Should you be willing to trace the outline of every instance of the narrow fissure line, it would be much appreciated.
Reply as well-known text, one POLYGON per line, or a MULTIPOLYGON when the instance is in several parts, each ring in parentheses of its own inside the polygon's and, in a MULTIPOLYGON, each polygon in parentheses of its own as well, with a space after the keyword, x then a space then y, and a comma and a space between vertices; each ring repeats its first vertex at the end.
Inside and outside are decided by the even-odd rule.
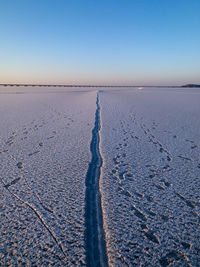
POLYGON ((36 215, 40 221, 43 226, 44 226, 51 236, 61 251, 65 258, 66 256, 66 255, 63 249, 61 242, 59 242, 57 238, 53 232, 44 220, 40 213, 37 210, 33 205, 28 202, 24 200, 16 194, 13 192, 8 188, 6 188, 6 184, 4 182, 2 178, 1 181, 4 186, 9 193, 14 197, 21 202, 26 206, 30 208, 36 215))
POLYGON ((89 165, 86 177, 86 184, 85 207, 85 221, 86 227, 85 234, 86 254, 86 258, 87 266, 108 266, 108 262, 106 248, 105 233, 103 227, 103 219, 101 201, 101 197, 99 187, 99 182, 101 170, 102 162, 102 158, 100 153, 99 146, 100 138, 99 133, 101 125, 100 124, 100 112, 99 95, 97 92, 97 97, 96 104, 97 106, 95 116, 95 122, 94 127, 92 131, 92 140, 90 146, 92 156, 91 161, 89 165))

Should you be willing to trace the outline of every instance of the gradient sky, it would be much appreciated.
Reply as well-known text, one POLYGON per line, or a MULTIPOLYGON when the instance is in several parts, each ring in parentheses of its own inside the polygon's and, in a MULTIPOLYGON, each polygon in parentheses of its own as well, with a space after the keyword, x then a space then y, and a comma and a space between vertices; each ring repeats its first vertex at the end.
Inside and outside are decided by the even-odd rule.
POLYGON ((112 84, 132 84, 157 85, 193 83, 200 83, 200 0, 0 0, 0 83, 37 83, 112 84))

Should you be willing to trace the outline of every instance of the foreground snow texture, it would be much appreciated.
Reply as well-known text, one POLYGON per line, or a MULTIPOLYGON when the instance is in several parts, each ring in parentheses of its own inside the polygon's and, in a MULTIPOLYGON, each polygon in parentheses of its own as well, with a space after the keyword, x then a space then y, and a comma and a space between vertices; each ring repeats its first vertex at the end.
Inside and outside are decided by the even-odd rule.
POLYGON ((70 265, 79 266, 85 264, 85 243, 84 239, 85 223, 84 215, 85 203, 85 179, 91 156, 90 150, 91 134, 94 123, 96 107, 96 92, 78 92, 34 94, 30 93, 24 94, 0 94, 0 134, 1 138, 0 153, 1 184, 0 193, 0 266, 8 265, 19 266, 45 266, 49 265, 60 266, 66 266, 70 265))
MULTIPOLYGON (((98 244, 90 244, 93 248, 97 247, 105 253, 110 266, 198 266, 200 259, 200 228, 200 206, 199 201, 200 177, 200 91, 192 89, 142 89, 99 90, 98 102, 96 90, 67 92, 63 89, 49 89, 35 88, 31 89, 23 88, 4 88, 0 93, 0 176, 1 180, 0 191, 0 265, 27 266, 76 266, 89 265, 90 232, 94 231, 98 244), (100 175, 100 186, 90 185, 91 173, 100 175), (103 217, 102 223, 101 211, 97 211, 96 219, 92 217, 93 202, 96 207, 102 203, 103 217), (98 189, 101 194, 101 201, 94 203, 95 199, 94 192, 90 194, 92 189, 97 190, 97 201, 99 198, 98 189), (105 231, 107 251, 100 236, 105 231), (100 150, 97 149, 100 136, 100 150), (87 213, 90 206, 90 218, 87 213)), ((103 262, 107 265, 107 259, 103 262)), ((99 181, 97 176, 94 180, 99 181)))
POLYGON ((102 114, 102 140, 101 144, 104 164, 103 169, 103 177, 101 181, 101 189, 103 196, 103 204, 108 256, 110 265, 115 266, 199 266, 200 260, 200 190, 200 96, 199 91, 164 89, 146 89, 131 91, 101 92, 100 99, 102 114))

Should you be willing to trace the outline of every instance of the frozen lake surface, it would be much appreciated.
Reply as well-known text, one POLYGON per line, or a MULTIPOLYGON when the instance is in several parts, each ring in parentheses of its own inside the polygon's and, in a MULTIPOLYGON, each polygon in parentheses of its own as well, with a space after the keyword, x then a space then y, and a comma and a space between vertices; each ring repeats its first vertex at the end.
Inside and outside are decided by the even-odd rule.
POLYGON ((83 266, 99 260, 98 264, 106 266, 198 266, 200 259, 200 98, 200 89, 145 88, 140 91, 136 88, 130 89, 77 88, 66 89, 62 88, 10 88, 2 87, 0 91, 0 207, 0 266, 8 265, 19 266, 83 266), (91 208, 95 207, 96 212, 91 208))
POLYGON ((0 201, 1 220, 0 228, 1 233, 0 240, 0 265, 12 265, 39 266, 43 265, 65 266, 70 265, 79 266, 85 263, 84 225, 85 191, 85 178, 91 156, 90 151, 91 133, 94 123, 94 116, 96 108, 96 92, 66 92, 68 93, 48 94, 50 93, 4 94, 0 94, 0 132, 1 140, 0 155, 1 159, 0 164, 1 174, 0 201))
POLYGON ((104 161, 101 188, 103 196, 104 221, 106 230, 107 248, 110 265, 117 266, 169 266, 198 266, 200 258, 200 226, 200 149, 200 96, 199 91, 163 89, 143 89, 145 90, 102 92, 100 96, 102 115, 102 138, 101 147, 104 161))

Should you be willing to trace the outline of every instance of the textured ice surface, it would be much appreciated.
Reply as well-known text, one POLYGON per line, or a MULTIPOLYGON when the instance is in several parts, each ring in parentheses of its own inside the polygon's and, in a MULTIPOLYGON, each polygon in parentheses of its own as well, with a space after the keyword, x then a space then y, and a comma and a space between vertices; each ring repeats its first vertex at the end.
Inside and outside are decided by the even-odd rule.
POLYGON ((103 157, 103 172, 101 180, 101 191, 103 195, 103 204, 109 262, 114 266, 198 266, 200 259, 200 190, 200 91, 187 89, 148 89, 134 90, 118 90, 110 92, 102 91, 100 95, 102 135, 101 146, 103 157))
MULTIPOLYGON (((103 213, 107 250, 110 266, 198 266, 200 259, 200 226, 200 104, 200 89, 175 89, 157 88, 105 90, 101 88, 99 92, 100 126, 100 152, 103 159, 100 188, 103 202, 103 213)), ((91 158, 90 145, 96 110, 96 91, 77 88, 42 88, 2 87, 0 91, 0 239, 0 266, 81 266, 86 264, 86 260, 85 231, 85 189, 86 176, 91 158)))
POLYGON ((27 93, 20 93, 21 87, 16 93, 0 94, 0 176, 1 180, 0 191, 0 265, 24 266, 47 266, 48 264, 56 266, 63 266, 72 265, 77 266, 85 264, 85 249, 84 238, 85 224, 84 220, 85 196, 85 178, 91 157, 90 150, 90 145, 96 107, 96 92, 83 92, 35 93, 34 89, 27 93))

